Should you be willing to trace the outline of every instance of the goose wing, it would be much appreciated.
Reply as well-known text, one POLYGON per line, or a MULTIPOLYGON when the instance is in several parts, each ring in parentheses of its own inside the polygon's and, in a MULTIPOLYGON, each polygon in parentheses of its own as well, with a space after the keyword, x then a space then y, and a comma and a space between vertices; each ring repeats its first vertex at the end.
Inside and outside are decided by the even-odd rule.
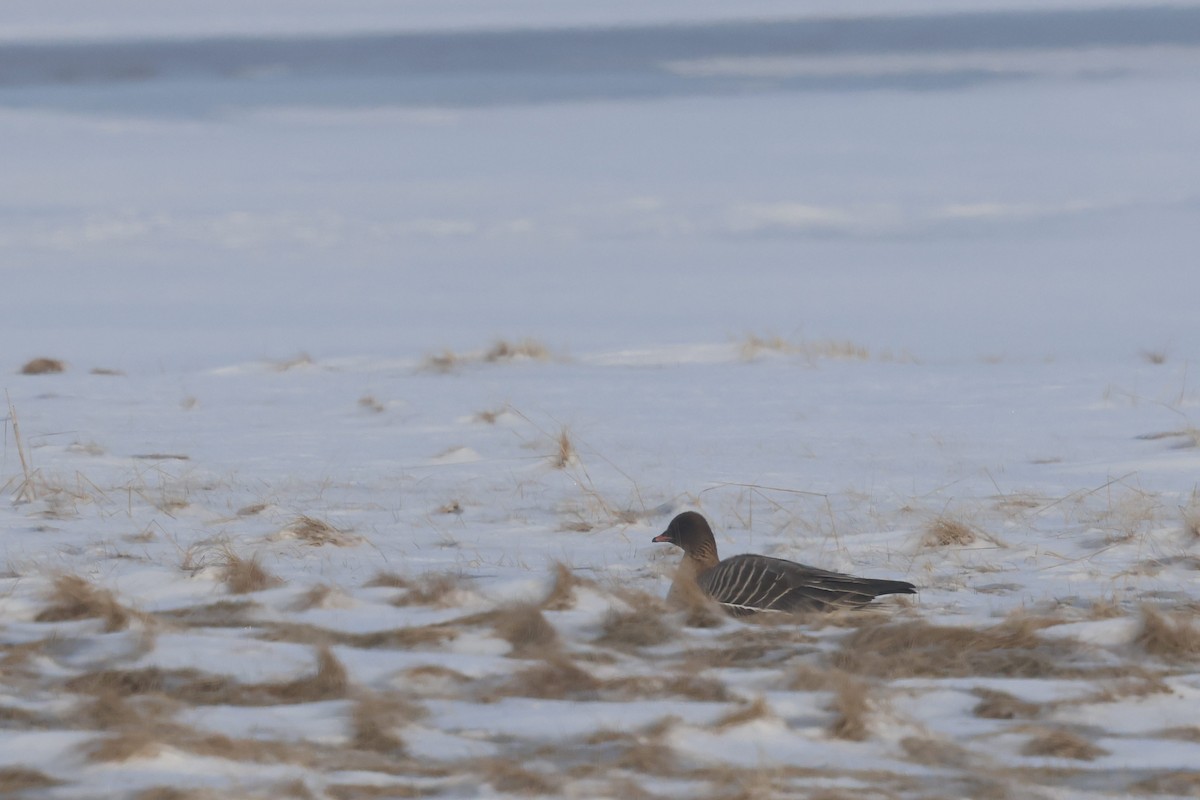
POLYGON ((697 581, 703 591, 725 607, 730 613, 739 616, 760 611, 796 612, 822 609, 839 605, 862 605, 883 594, 915 592, 915 587, 908 582, 855 577, 781 559, 759 555, 738 555, 725 560, 699 575, 697 581))

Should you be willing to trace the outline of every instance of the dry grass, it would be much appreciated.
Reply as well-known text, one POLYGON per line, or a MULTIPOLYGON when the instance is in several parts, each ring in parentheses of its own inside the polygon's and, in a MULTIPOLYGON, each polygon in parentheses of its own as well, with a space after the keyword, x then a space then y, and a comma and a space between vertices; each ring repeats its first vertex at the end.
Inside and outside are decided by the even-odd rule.
POLYGON ((1083 646, 1070 640, 1043 641, 1036 632, 1044 624, 1032 618, 1016 616, 990 628, 978 629, 955 626, 938 626, 919 621, 869 625, 857 630, 842 640, 840 649, 831 656, 832 665, 849 673, 887 680, 914 677, 957 677, 980 676, 1025 677, 1078 677, 1088 671, 1074 663, 1083 646))
POLYGON ((723 730, 761 719, 772 719, 776 716, 763 697, 759 696, 749 703, 742 703, 736 708, 720 717, 714 724, 714 729, 723 730))
POLYGON ((559 611, 573 608, 576 602, 576 590, 581 586, 595 587, 595 583, 590 580, 581 578, 568 566, 561 562, 555 562, 553 567, 554 573, 554 581, 547 595, 542 601, 541 606, 544 610, 559 611))
POLYGON ((1129 785, 1127 790, 1136 794, 1165 795, 1187 797, 1200 797, 1200 771, 1186 770, 1178 770, 1152 776, 1135 782, 1129 785))
POLYGON ((970 545, 980 537, 974 529, 962 522, 945 516, 939 516, 927 524, 921 540, 922 547, 933 548, 970 545))
POLYGON ((424 371, 430 371, 440 373, 447 373, 452 371, 464 362, 465 359, 447 348, 441 352, 426 356, 419 368, 424 371))
POLYGON ((832 691, 835 686, 836 677, 839 673, 834 670, 823 669, 806 662, 800 662, 789 669, 784 679, 784 688, 790 691, 804 691, 808 692, 823 691, 832 691))
POLYGON ((410 798, 426 796, 427 792, 423 788, 397 783, 385 784, 333 784, 325 787, 325 794, 335 800, 372 800, 396 798, 410 798))
POLYGON ((59 781, 37 770, 14 766, 0 768, 0 797, 15 797, 19 792, 43 789, 58 785, 59 781))
POLYGON ((405 751, 405 744, 395 729, 425 717, 424 709, 397 695, 372 694, 357 698, 351 716, 352 732, 352 746, 356 749, 391 755, 402 755, 405 751))
POLYGON ((834 712, 834 718, 829 727, 829 734, 835 738, 853 741, 862 741, 868 737, 869 687, 865 682, 845 673, 837 672, 833 677, 833 697, 829 709, 834 712))
POLYGON ((113 594, 105 589, 100 589, 81 577, 74 575, 61 575, 55 578, 52 589, 48 595, 49 605, 34 618, 39 622, 52 622, 96 618, 104 620, 104 630, 109 633, 127 628, 133 613, 117 602, 113 594))
POLYGON ((385 406, 372 395, 366 394, 359 398, 358 403, 359 407, 367 411, 374 413, 381 413, 386 410, 385 406))
POLYGON ((972 713, 978 717, 990 719, 1028 719, 1036 717, 1041 711, 1042 706, 1038 704, 1024 701, 1006 692, 985 688, 976 688, 973 693, 980 698, 980 702, 973 708, 972 713))
POLYGON ((927 766, 960 769, 969 766, 971 758, 970 750, 946 740, 912 736, 903 738, 900 743, 908 760, 927 766))
POLYGON ((1091 761, 1100 756, 1109 755, 1108 751, 1093 744, 1089 741, 1070 731, 1062 729, 1036 731, 1020 750, 1021 754, 1025 756, 1059 758, 1076 760, 1091 761))
POLYGON ((409 580, 396 573, 388 572, 379 572, 372 579, 362 585, 365 588, 390 588, 405 589, 409 588, 411 584, 409 580))
POLYGON ((490 615, 492 625, 499 636, 510 643, 512 647, 511 656, 517 658, 541 658, 552 654, 558 650, 559 638, 555 629, 546 619, 537 606, 523 604, 497 610, 490 615))
POLYGON ((221 554, 221 578, 231 594, 244 594, 256 592, 282 585, 282 581, 265 570, 261 564, 257 554, 245 559, 227 547, 221 554))
POLYGON ((494 697, 514 696, 544 699, 595 699, 602 686, 602 682, 560 654, 539 664, 517 672, 494 693, 494 697))
POLYGON ((306 515, 301 515, 292 521, 280 531, 279 537, 294 538, 308 545, 313 546, 333 545, 340 547, 351 546, 361 542, 361 538, 322 520, 306 515))
POLYGON ((70 691, 101 698, 106 705, 96 707, 96 713, 104 712, 115 717, 128 712, 128 708, 118 707, 113 699, 154 694, 160 694, 188 704, 255 706, 281 705, 344 698, 348 691, 348 679, 345 669, 326 647, 318 651, 317 668, 313 674, 288 681, 257 684, 241 684, 226 676, 206 674, 191 670, 162 670, 154 668, 97 671, 70 679, 63 686, 70 691))
POLYGON ((391 602, 396 606, 423 605, 434 605, 442 607, 450 607, 454 605, 455 595, 462 590, 464 582, 463 574, 456 572, 435 572, 422 575, 406 583, 407 592, 391 602))
POLYGON ((749 333, 741 343, 740 354, 742 359, 748 361, 755 360, 765 353, 774 353, 800 356, 812 363, 823 359, 856 360, 864 361, 870 359, 870 353, 867 348, 846 340, 804 340, 793 342, 776 335, 759 336, 749 333))
POLYGON ((1141 607, 1141 625, 1135 641, 1147 654, 1170 662, 1188 661, 1196 659, 1200 654, 1200 631, 1192 623, 1189 617, 1179 614, 1165 615, 1147 604, 1141 607))
POLYGON ((305 611, 310 609, 323 607, 334 592, 328 585, 320 584, 311 588, 289 606, 290 610, 297 611, 305 611))
POLYGON ((564 426, 555 441, 556 445, 556 451, 552 457, 552 462, 555 468, 560 469, 564 469, 568 466, 577 461, 577 452, 570 438, 568 431, 564 426))
POLYGON ((606 697, 610 696, 622 700, 633 700, 663 698, 681 698, 704 702, 729 702, 732 696, 725 684, 717 679, 703 676, 685 667, 675 674, 659 673, 652 675, 640 675, 604 681, 603 688, 606 697))
POLYGON ((510 759, 495 758, 481 761, 471 765, 475 771, 483 772, 485 781, 497 792, 504 794, 546 796, 558 795, 561 783, 558 779, 526 769, 510 759))
POLYGON ((513 344, 503 339, 497 340, 489 350, 483 355, 483 361, 488 363, 505 362, 522 359, 544 361, 550 358, 550 351, 541 343, 529 338, 525 338, 513 344))
POLYGON ((55 374, 64 372, 66 368, 65 362, 57 359, 42 357, 38 357, 31 360, 24 364, 19 374, 30 375, 55 374))
POLYGON ((1188 537, 1189 541, 1194 542, 1200 539, 1200 504, 1198 504, 1194 496, 1192 500, 1187 506, 1180 509, 1184 533, 1188 537))
POLYGON ((661 644, 675 638, 679 632, 653 609, 646 609, 629 612, 621 612, 614 609, 608 612, 603 622, 601 635, 596 639, 596 643, 620 649, 633 649, 661 644))

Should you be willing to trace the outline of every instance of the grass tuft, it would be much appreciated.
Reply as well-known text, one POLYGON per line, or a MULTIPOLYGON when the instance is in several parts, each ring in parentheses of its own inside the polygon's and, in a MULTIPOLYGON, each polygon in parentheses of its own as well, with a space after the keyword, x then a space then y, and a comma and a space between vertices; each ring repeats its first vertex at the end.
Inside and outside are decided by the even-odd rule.
POLYGON ((759 696, 749 703, 742 703, 736 708, 725 714, 714 723, 714 727, 718 730, 723 730, 761 719, 770 719, 776 716, 763 697, 759 696))
POLYGON ((868 624, 842 639, 840 649, 831 656, 831 665, 853 674, 887 680, 918 677, 960 677, 983 676, 1026 677, 1077 677, 1085 672, 1075 658, 1084 646, 1069 640, 1046 641, 1036 634, 1042 623, 1032 618, 1017 616, 989 628, 932 625, 923 621, 912 621, 889 624, 868 624))
POLYGON ((7 797, 15 797, 20 792, 49 788, 61 784, 59 781, 37 770, 16 766, 0 768, 0 796, 7 797))
POLYGON ((282 585, 282 581, 266 571, 261 564, 257 554, 245 559, 227 547, 222 553, 221 578, 231 594, 247 594, 282 585))
POLYGON ((1141 609, 1141 626, 1134 641, 1149 655, 1173 662, 1192 660, 1200 655, 1200 632, 1189 619, 1179 615, 1170 615, 1162 614, 1151 606, 1143 605, 1141 609))
POLYGON ((52 622, 96 618, 104 620, 104 630, 109 633, 127 628, 132 613, 117 602, 111 591, 98 588, 86 580, 76 575, 61 575, 54 579, 53 587, 48 597, 51 604, 35 617, 36 622, 52 622))
POLYGON ((1065 729, 1039 730, 1023 745, 1020 752, 1026 756, 1060 758, 1076 760, 1091 761, 1100 756, 1108 755, 1109 752, 1074 733, 1065 729))
POLYGON ((581 586, 594 586, 594 582, 579 577, 572 568, 561 562, 556 561, 553 568, 554 572, 554 581, 548 593, 541 603, 541 607, 545 610, 554 611, 566 610, 574 607, 576 601, 575 594, 577 588, 581 586))
POLYGON ((56 359, 44 357, 39 357, 31 360, 24 364, 19 374, 28 375, 57 374, 65 371, 66 366, 63 361, 56 359))
POLYGON ((544 657, 557 649, 559 641, 558 634, 537 606, 522 604, 494 611, 493 625, 497 634, 512 645, 511 656, 517 658, 544 657))
POLYGON ((373 694, 359 698, 356 702, 351 715, 352 731, 352 746, 356 749, 391 755, 404 755, 405 743, 396 729, 424 717, 424 710, 410 702, 396 695, 381 695, 373 694))
POLYGON ((960 521, 942 516, 930 522, 926 527, 921 542, 922 546, 929 548, 934 548, 954 546, 964 546, 974 543, 979 537, 975 530, 960 521))
POLYGON ((462 588, 464 579, 459 572, 435 572, 424 574, 406 584, 407 591, 391 603, 396 606, 423 605, 435 605, 441 607, 449 607, 455 604, 453 601, 455 596, 462 588))
POLYGON ((597 643, 621 649, 633 649, 661 644, 675 638, 678 632, 659 614, 652 609, 642 609, 629 612, 621 612, 614 609, 608 612, 603 623, 601 635, 596 639, 597 643))
POLYGON ((1036 717, 1042 709, 1040 705, 1022 700, 1006 692, 985 688, 976 688, 973 693, 980 698, 980 702, 973 708, 972 713, 977 717, 989 719, 1027 719, 1036 717))
POLYGON ((833 677, 833 696, 830 706, 835 715, 829 727, 830 734, 835 738, 853 741, 862 741, 868 737, 869 688, 866 683, 845 673, 838 672, 833 677))
POLYGON ((497 340, 489 350, 483 355, 483 360, 488 363, 505 362, 524 359, 543 361, 550 359, 550 351, 538 341, 526 338, 514 343, 502 339, 497 340))
POLYGON ((568 466, 577 461, 577 452, 570 438, 568 431, 564 426, 555 441, 557 449, 552 458, 552 462, 555 468, 560 469, 564 469, 568 466))
POLYGON ((301 515, 292 521, 282 530, 281 534, 298 539, 308 545, 313 546, 333 545, 340 547, 350 546, 360 542, 360 538, 327 522, 307 515, 301 515))

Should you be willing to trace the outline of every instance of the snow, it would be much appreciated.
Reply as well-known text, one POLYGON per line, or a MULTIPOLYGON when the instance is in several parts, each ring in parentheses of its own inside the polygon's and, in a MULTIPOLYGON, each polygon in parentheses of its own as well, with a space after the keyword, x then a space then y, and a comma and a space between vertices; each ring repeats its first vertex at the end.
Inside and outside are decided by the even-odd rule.
POLYGON ((5 426, 0 455, 0 795, 31 769, 50 780, 22 798, 133 797, 146 790, 206 790, 245 797, 355 797, 386 786, 449 796, 653 796, 804 795, 824 789, 893 797, 981 794, 1002 785, 1025 797, 1120 797, 1195 775, 1200 674, 1192 622, 1197 601, 1197 355, 1200 7, 1193 4, 908 0, 901 4, 428 2, 8 2, 0 26, 0 268, 7 279, 0 330, 5 426), (659 609, 679 554, 650 540, 685 508, 711 519, 722 556, 751 551, 919 586, 916 599, 882 599, 870 613, 769 625, 730 620, 711 630, 659 609), (967 638, 891 656, 892 673, 848 660, 847 642, 899 626, 1038 641, 974 653, 967 638), (865 696, 862 739, 836 736, 841 679, 865 696), (1183 626, 1178 641, 1153 641, 1143 625, 1148 606, 1183 626), (94 746, 141 735, 154 745, 103 758, 94 746), (254 562, 267 574, 238 594, 228 572, 254 562), (55 584, 64 574, 85 579, 80 612, 55 584), (35 356, 63 359, 62 374, 19 374, 35 356), (824 49, 790 43, 828 26, 843 32, 824 49), (581 581, 564 600, 547 602, 561 568, 581 581), (626 640, 609 628, 633 612, 650 620, 626 640), (939 519, 959 523, 963 540, 931 543, 939 519), (990 691, 1016 710, 979 711, 990 691), (1070 736, 1101 749, 1080 758, 1070 736))

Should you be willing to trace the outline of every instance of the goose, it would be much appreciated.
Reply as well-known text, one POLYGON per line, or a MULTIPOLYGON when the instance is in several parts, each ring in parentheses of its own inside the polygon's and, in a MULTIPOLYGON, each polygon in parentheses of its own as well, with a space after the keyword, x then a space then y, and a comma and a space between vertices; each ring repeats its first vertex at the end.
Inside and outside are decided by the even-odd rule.
POLYGON ((703 593, 714 600, 733 616, 744 616, 758 612, 803 612, 864 605, 882 594, 916 594, 916 586, 904 581, 855 577, 765 555, 741 554, 720 561, 712 530, 705 518, 699 513, 689 511, 676 515, 664 532, 653 538, 652 542, 673 544, 683 549, 685 556, 668 598, 680 595, 677 586, 681 580, 694 580, 703 593))

